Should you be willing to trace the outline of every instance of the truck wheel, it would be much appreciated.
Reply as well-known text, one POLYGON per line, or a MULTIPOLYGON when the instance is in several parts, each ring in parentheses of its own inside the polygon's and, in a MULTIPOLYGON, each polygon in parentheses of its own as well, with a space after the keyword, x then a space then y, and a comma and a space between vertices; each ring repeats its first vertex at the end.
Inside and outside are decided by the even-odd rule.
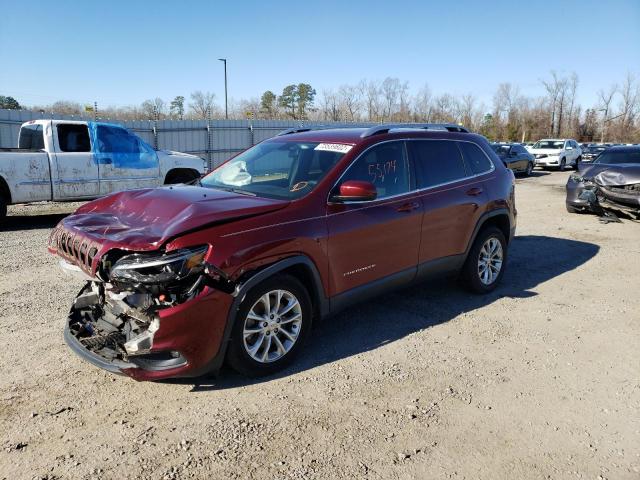
POLYGON ((500 281, 503 275, 507 258, 507 245, 505 237, 501 230, 493 226, 489 226, 480 231, 473 244, 470 250, 461 273, 461 279, 468 289, 475 293, 484 294, 490 292, 496 288, 500 281))
POLYGON ((282 369, 290 363, 300 351, 311 327, 313 311, 310 297, 305 287, 294 277, 287 275, 277 275, 254 287, 246 296, 238 310, 231 336, 227 358, 229 365, 240 374, 251 377, 265 376, 282 369))
POLYGON ((574 166, 573 164, 573 169, 577 171, 579 166, 579 164, 582 160, 582 158, 580 155, 576 160, 574 166))

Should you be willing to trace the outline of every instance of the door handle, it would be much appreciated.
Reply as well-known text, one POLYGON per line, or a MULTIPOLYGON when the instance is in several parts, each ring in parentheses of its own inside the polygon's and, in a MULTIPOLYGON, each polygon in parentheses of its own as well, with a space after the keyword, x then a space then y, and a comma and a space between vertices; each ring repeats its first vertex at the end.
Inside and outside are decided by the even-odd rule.
POLYGON ((420 207, 419 203, 415 202, 409 202, 411 203, 406 203, 397 208, 396 211, 401 212, 410 212, 419 208, 420 207))
POLYGON ((473 196, 477 196, 483 193, 483 189, 478 187, 474 187, 466 191, 466 195, 473 196))

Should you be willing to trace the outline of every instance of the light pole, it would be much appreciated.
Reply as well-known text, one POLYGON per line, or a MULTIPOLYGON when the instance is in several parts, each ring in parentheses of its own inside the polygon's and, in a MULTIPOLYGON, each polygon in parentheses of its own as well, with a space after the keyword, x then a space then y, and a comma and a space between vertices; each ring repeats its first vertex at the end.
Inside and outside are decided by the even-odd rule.
POLYGON ((227 59, 225 58, 219 58, 218 60, 223 62, 224 64, 224 68, 225 88, 225 119, 228 119, 228 107, 227 86, 227 59))

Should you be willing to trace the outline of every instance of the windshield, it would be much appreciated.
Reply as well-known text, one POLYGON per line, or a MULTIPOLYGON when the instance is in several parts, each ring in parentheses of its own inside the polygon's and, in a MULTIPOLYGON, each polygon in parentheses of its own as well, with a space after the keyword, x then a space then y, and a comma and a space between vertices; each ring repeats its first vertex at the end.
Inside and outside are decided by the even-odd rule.
POLYGON ((562 149, 564 145, 563 141, 546 140, 543 140, 536 142, 533 147, 535 149, 562 149))
POLYGON ((505 145, 493 144, 492 147, 495 152, 500 156, 504 156, 508 155, 510 149, 510 145, 505 145))
POLYGON ((299 198, 309 193, 315 186, 352 147, 351 145, 324 143, 283 141, 270 140, 257 145, 240 154, 219 167, 201 180, 203 187, 216 188, 272 198, 289 200, 299 198))
POLYGON ((640 149, 629 150, 607 151, 600 154, 594 162, 600 164, 620 164, 629 163, 640 164, 640 149))

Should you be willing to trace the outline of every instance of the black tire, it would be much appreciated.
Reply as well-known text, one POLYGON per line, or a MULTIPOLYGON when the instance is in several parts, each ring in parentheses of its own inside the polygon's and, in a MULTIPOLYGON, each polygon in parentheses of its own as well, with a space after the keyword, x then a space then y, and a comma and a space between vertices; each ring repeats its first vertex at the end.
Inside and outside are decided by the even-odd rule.
POLYGON ((3 223, 6 218, 7 210, 7 205, 6 200, 2 197, 0 195, 0 225, 4 224, 3 223))
POLYGON ((577 171, 578 169, 579 163, 580 163, 582 159, 581 156, 577 158, 575 164, 573 165, 573 169, 577 171))
POLYGON ((478 234, 470 250, 460 275, 462 281, 466 288, 475 293, 481 294, 485 294, 494 290, 500 282, 504 273, 508 256, 508 246, 504 235, 500 229, 494 226, 489 226, 482 229, 478 234), (480 256, 480 252, 485 243, 491 238, 495 238, 500 244, 502 248, 502 264, 497 276, 494 281, 489 284, 483 283, 480 278, 478 266, 480 256))
POLYGON ((567 203, 566 204, 566 209, 568 213, 577 214, 583 213, 583 209, 575 207, 567 203))
POLYGON ((563 158, 560 160, 559 171, 565 171, 566 165, 566 160, 567 159, 563 158))
POLYGON ((523 176, 525 177, 529 177, 531 174, 534 168, 534 166, 533 162, 528 162, 526 170, 523 172, 523 176))
POLYGON ((249 377, 258 377, 272 374, 288 366, 299 353, 311 329, 313 312, 311 299, 307 290, 299 280, 293 276, 281 274, 270 278, 259 284, 250 290, 241 304, 235 319, 227 354, 227 362, 236 372, 249 377), (267 363, 260 362, 251 357, 245 346, 243 335, 245 321, 254 304, 265 294, 274 290, 286 290, 296 297, 301 307, 302 320, 297 339, 288 351, 278 359, 267 363))

